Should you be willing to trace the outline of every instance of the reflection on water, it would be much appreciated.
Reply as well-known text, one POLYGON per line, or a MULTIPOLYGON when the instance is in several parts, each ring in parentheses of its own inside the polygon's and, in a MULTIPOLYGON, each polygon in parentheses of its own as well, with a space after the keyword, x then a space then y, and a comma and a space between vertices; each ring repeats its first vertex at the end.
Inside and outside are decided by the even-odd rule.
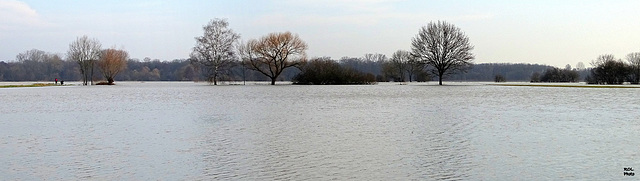
POLYGON ((127 180, 331 180, 508 180, 621 178, 623 168, 639 165, 636 152, 639 138, 635 135, 640 127, 632 121, 640 119, 635 90, 619 89, 532 88, 528 87, 391 85, 356 86, 211 86, 189 83, 124 83, 110 87, 63 87, 0 89, 0 155, 0 177, 7 180, 66 180, 70 179, 127 180))

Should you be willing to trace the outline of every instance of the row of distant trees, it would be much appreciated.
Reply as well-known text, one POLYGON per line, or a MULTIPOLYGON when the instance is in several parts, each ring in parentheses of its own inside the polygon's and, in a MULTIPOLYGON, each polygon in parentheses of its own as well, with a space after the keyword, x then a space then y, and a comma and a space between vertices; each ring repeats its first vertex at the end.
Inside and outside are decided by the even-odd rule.
POLYGON ((126 69, 128 54, 126 51, 113 48, 105 49, 101 49, 101 45, 96 39, 90 39, 86 36, 80 37, 69 45, 69 49, 66 55, 67 62, 59 55, 35 49, 29 50, 16 56, 17 63, 0 62, 0 80, 12 80, 16 81, 27 80, 47 80, 67 78, 74 80, 78 80, 77 74, 86 86, 90 81, 93 85, 93 77, 99 72, 107 81, 106 84, 112 84, 116 75, 126 69))
MULTIPOLYGON (((17 55, 17 60, 8 62, 0 61, 0 81, 52 81, 56 79, 71 81, 82 81, 84 76, 81 72, 81 67, 77 61, 64 59, 60 55, 46 52, 41 50, 33 49, 17 55)), ((94 75, 86 74, 91 78, 87 78, 88 82, 95 80, 108 82, 108 78, 105 74, 112 78, 112 81, 119 80, 133 81, 176 80, 198 80, 197 71, 187 60, 159 61, 159 60, 150 61, 150 60, 141 61, 137 59, 128 59, 121 64, 128 68, 124 69, 116 68, 110 69, 108 59, 112 55, 108 55, 102 59, 104 62, 100 60, 95 62, 94 75), (118 72, 102 72, 104 70, 122 70, 118 72)))
MULTIPOLYGON (((67 80, 81 80, 80 73, 75 62, 62 59, 57 54, 46 53, 50 58, 8 62, 0 61, 0 81, 51 81, 56 78, 67 80)), ((147 58, 140 60, 135 58, 127 60, 127 69, 122 72, 115 77, 115 81, 198 81, 207 79, 200 72, 197 65, 195 65, 187 59, 177 59, 169 61, 162 61, 158 59, 147 58)), ((554 67, 546 65, 530 64, 496 63, 482 63, 473 65, 466 73, 452 75, 447 78, 456 81, 493 81, 493 75, 502 75, 509 81, 528 81, 533 73, 540 72, 554 67)), ((397 81, 395 71, 382 71, 393 64, 384 54, 366 54, 361 57, 343 57, 339 59, 330 59, 343 67, 374 75, 377 82, 397 81)), ((245 71, 243 77, 243 67, 237 66, 232 68, 229 75, 220 79, 226 81, 240 81, 244 80, 261 81, 269 80, 269 78, 254 71, 245 71)), ((431 81, 427 71, 423 70, 410 77, 405 74, 405 81, 431 81)), ((286 69, 278 80, 289 81, 301 70, 295 69, 286 69)), ((98 80, 105 79, 98 74, 92 78, 98 80)), ((329 57, 320 57, 315 59, 329 60, 329 57)), ((584 70, 580 70, 581 80, 584 76, 584 70)), ((28 50, 32 52, 41 50, 28 50)))
MULTIPOLYGON (((33 49, 19 54, 16 61, 8 62, 0 61, 0 81, 52 81, 56 78, 64 80, 81 80, 80 70, 76 62, 65 60, 59 55, 33 49)), ((128 59, 126 63, 128 68, 114 77, 115 81, 199 81, 207 79, 198 64, 187 59, 177 59, 169 61, 148 58, 140 59, 128 59)), ((546 74, 545 70, 557 68, 548 65, 528 64, 494 63, 482 63, 473 65, 466 73, 451 75, 447 78, 456 81, 494 81, 494 75, 500 75, 506 81, 529 81, 532 76, 546 74)), ((401 82, 400 76, 391 59, 382 54, 372 53, 357 57, 343 57, 339 59, 331 59, 327 57, 321 57, 313 59, 334 61, 344 69, 350 69, 374 76, 376 82, 396 81, 401 82)), ((241 65, 232 67, 227 74, 223 75, 219 80, 230 81, 240 81, 244 80, 259 81, 271 80, 260 73, 248 70, 241 65)), ((417 73, 410 74, 405 72, 404 81, 428 81, 432 79, 426 69, 418 69, 417 73)), ((284 70, 279 80, 290 81, 296 75, 301 72, 298 68, 284 70)), ((580 74, 579 80, 583 80, 589 73, 591 69, 586 69, 578 63, 575 70, 580 74)), ((99 71, 91 79, 98 80, 104 80, 99 71)))
POLYGON ((577 82, 581 80, 580 77, 584 77, 584 81, 590 84, 621 84, 628 82, 631 84, 640 84, 640 52, 634 52, 636 53, 631 53, 626 56, 626 62, 621 59, 617 59, 611 54, 600 55, 597 59, 590 61, 593 68, 585 69, 583 64, 579 63, 575 69, 572 69, 570 65, 568 65, 563 69, 552 67, 545 70, 543 74, 536 72, 531 77, 531 82, 577 82))
MULTIPOLYGON (((69 61, 56 54, 49 53, 39 50, 28 50, 42 52, 44 58, 38 58, 20 59, 20 61, 0 61, 0 81, 52 81, 57 78, 68 81, 82 80, 78 64, 74 61, 69 61)), ((163 60, 147 58, 141 59, 131 58, 126 61, 127 69, 115 76, 114 81, 203 81, 207 79, 200 69, 198 63, 192 62, 188 59, 163 60)), ((548 65, 514 63, 482 63, 471 66, 466 72, 448 76, 447 79, 453 81, 493 81, 496 75, 502 76, 505 81, 530 81, 533 74, 543 75, 546 70, 556 68, 548 65)), ((392 65, 391 60, 382 54, 371 53, 358 57, 343 57, 339 59, 332 59, 328 57, 318 57, 311 60, 331 60, 345 69, 350 69, 374 76, 376 82, 396 81, 401 82, 398 78, 396 71, 383 71, 392 65)), ((269 81, 270 79, 260 73, 249 70, 240 65, 230 69, 230 73, 221 77, 221 81, 240 81, 244 80, 255 81, 269 81)), ((429 81, 433 79, 425 68, 411 76, 405 75, 405 81, 429 81)), ((298 68, 286 69, 278 79, 278 81, 290 81, 301 72, 298 68)), ((591 69, 579 68, 574 68, 580 75, 579 82, 590 74, 591 69)), ((93 79, 100 82, 105 80, 101 73, 98 69, 93 79)))
POLYGON ((260 38, 240 42, 240 35, 233 31, 226 20, 214 19, 203 27, 203 35, 195 37, 196 43, 188 59, 176 62, 179 68, 170 70, 154 67, 146 61, 142 63, 130 60, 126 50, 113 48, 103 49, 100 41, 83 36, 70 43, 64 59, 59 55, 34 49, 17 55, 17 62, 0 62, 0 80, 18 81, 25 80, 50 80, 58 78, 69 80, 81 79, 84 85, 94 84, 97 75, 101 74, 105 84, 112 84, 116 80, 168 80, 162 77, 168 74, 174 74, 173 80, 199 80, 203 78, 216 86, 219 80, 237 80, 239 74, 244 81, 251 77, 255 80, 266 78, 274 85, 276 80, 282 80, 281 75, 286 74, 291 78, 299 73, 295 80, 301 83, 322 84, 368 84, 374 81, 427 81, 433 76, 438 78, 440 85, 444 76, 467 70, 472 64, 474 57, 470 52, 473 48, 465 34, 458 28, 446 22, 432 22, 421 28, 412 41, 411 51, 399 50, 388 59, 383 54, 367 54, 361 58, 344 58, 339 61, 321 58, 309 61, 306 56, 307 44, 297 35, 290 32, 280 32, 270 33, 260 38), (305 80, 311 80, 326 76, 326 80, 301 82, 305 80), (322 72, 318 70, 329 70, 335 72, 322 72))
MULTIPOLYGON (((272 86, 286 68, 297 67, 301 72, 302 76, 298 76, 296 80, 303 81, 329 76, 345 76, 343 77, 326 77, 332 80, 310 81, 303 83, 320 83, 324 84, 345 83, 368 83, 371 76, 364 72, 360 72, 341 65, 319 60, 307 62, 306 56, 307 44, 296 35, 289 32, 278 32, 269 34, 257 39, 251 39, 242 43, 238 43, 241 36, 229 28, 229 24, 226 20, 218 19, 213 19, 207 25, 203 26, 203 35, 195 38, 197 43, 190 56, 190 60, 201 65, 208 81, 216 85, 220 78, 231 73, 233 68, 240 65, 244 68, 258 72, 270 79, 272 86), (348 71, 344 74, 330 73, 323 73, 321 77, 316 69, 336 71, 348 71), (352 72, 359 76, 349 76, 352 72), (363 80, 350 80, 358 77, 363 80), (349 80, 345 82, 335 80, 349 80)), ((472 63, 474 56, 471 52, 473 48, 465 34, 458 28, 446 22, 439 21, 430 23, 421 29, 412 41, 411 51, 400 50, 394 53, 389 62, 383 65, 381 70, 386 77, 398 81, 405 81, 407 77, 411 82, 414 76, 425 76, 424 70, 430 71, 431 75, 438 76, 440 86, 444 76, 459 72, 464 72, 472 63)), ((364 59, 378 59, 382 61, 387 57, 376 54, 367 54, 364 59)))
POLYGON ((609 54, 601 55, 596 59, 591 62, 591 65, 595 68, 591 69, 590 75, 584 80, 588 83, 593 84, 621 84, 625 82, 628 82, 632 84, 640 84, 640 52, 634 52, 636 53, 631 53, 626 56, 626 62, 621 59, 616 59, 613 55, 609 54))
MULTIPOLYGON (((205 80, 215 84, 219 81, 258 80, 270 80, 273 85, 276 80, 291 80, 303 84, 341 84, 366 83, 385 81, 428 81, 434 78, 441 84, 443 78, 447 77, 453 80, 478 81, 523 81, 529 79, 534 82, 572 82, 579 81, 585 72, 584 65, 577 65, 578 69, 567 68, 563 69, 543 65, 529 64, 471 64, 474 57, 470 52, 473 48, 465 34, 454 25, 444 22, 432 22, 422 28, 413 39, 410 51, 400 50, 394 52, 390 58, 382 54, 366 54, 362 57, 344 57, 338 60, 333 60, 327 57, 320 57, 309 60, 306 57, 307 44, 296 35, 289 32, 271 33, 257 39, 240 42, 240 35, 229 28, 227 20, 213 19, 203 27, 203 35, 195 38, 196 44, 188 59, 181 59, 169 61, 129 59, 127 51, 112 48, 103 50, 99 41, 84 36, 71 43, 65 57, 35 49, 27 51, 16 56, 17 62, 0 62, 0 80, 11 81, 64 79, 69 80, 83 80, 84 85, 100 78, 110 84, 117 80, 152 80, 192 80, 196 81, 205 80)), ((620 60, 605 56, 602 60, 592 64, 596 67, 588 79, 598 83, 616 83, 622 81, 638 82, 632 63, 619 66, 620 60), (612 68, 622 75, 615 78, 606 78, 612 68)))
POLYGON ((95 76, 97 72, 104 76, 109 84, 113 83, 115 75, 116 75, 126 68, 128 55, 126 51, 114 49, 100 49, 99 44, 96 44, 84 36, 71 44, 67 56, 68 60, 66 61, 59 55, 50 53, 40 50, 34 49, 21 53, 16 56, 17 62, 0 62, 0 80, 18 81, 29 80, 48 80, 68 78, 67 80, 78 80, 78 74, 85 85, 92 79, 90 77, 95 76), (92 52, 87 55, 88 49, 92 52))
POLYGON ((546 70, 541 74, 538 72, 533 73, 531 77, 531 82, 578 82, 580 77, 578 70, 574 69, 573 68, 572 70, 570 66, 565 67, 565 69, 561 69, 556 67, 549 68, 546 70))
POLYGON ((444 76, 455 80, 478 81, 493 80, 499 82, 510 80, 524 80, 528 75, 531 82, 578 82, 583 76, 588 83, 601 84, 620 84, 626 81, 637 85, 640 81, 640 53, 632 53, 627 56, 627 63, 610 55, 603 55, 591 62, 593 69, 585 69, 581 62, 573 69, 568 65, 563 69, 543 65, 527 64, 483 64, 473 65, 473 47, 469 42, 468 37, 458 28, 446 22, 432 22, 421 28, 413 39, 410 51, 398 50, 389 58, 382 54, 366 54, 362 57, 344 57, 339 60, 321 57, 308 60, 306 56, 307 44, 295 34, 288 32, 271 33, 257 39, 240 42, 240 36, 228 27, 226 20, 214 19, 203 27, 203 35, 195 38, 196 42, 189 59, 174 60, 169 62, 130 59, 126 50, 111 48, 103 49, 99 41, 83 36, 70 43, 65 57, 35 49, 18 54, 15 62, 0 61, 0 81, 52 80, 58 78, 65 80, 82 80, 84 85, 93 84, 96 79, 106 80, 104 84, 112 84, 116 80, 206 80, 217 86, 219 80, 270 80, 272 85, 277 80, 292 80, 296 83, 305 84, 366 84, 383 81, 428 81, 436 77, 441 86, 444 76))

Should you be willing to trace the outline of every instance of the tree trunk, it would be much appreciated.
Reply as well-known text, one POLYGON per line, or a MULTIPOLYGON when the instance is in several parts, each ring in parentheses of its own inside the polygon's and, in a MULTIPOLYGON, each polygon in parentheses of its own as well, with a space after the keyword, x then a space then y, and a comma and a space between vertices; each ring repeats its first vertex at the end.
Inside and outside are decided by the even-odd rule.
POLYGON ((108 79, 107 77, 108 84, 112 84, 114 81, 115 80, 111 77, 109 77, 108 79))
POLYGON ((85 86, 88 85, 88 76, 89 72, 90 71, 86 70, 83 76, 84 78, 83 83, 85 86))
POLYGON ((87 84, 87 77, 88 71, 84 62, 83 63, 82 61, 81 66, 82 80, 83 83, 82 84, 86 86, 87 84))
POLYGON ((271 78, 271 85, 275 85, 276 78, 274 77, 275 78, 271 78))
POLYGON ((636 67, 636 78, 635 82, 636 84, 640 84, 640 67, 636 67))
POLYGON ((91 63, 91 71, 90 69, 91 74, 90 77, 91 81, 90 81, 92 86, 93 85, 94 85, 93 79, 94 73, 94 63, 92 59, 90 63, 91 63))
POLYGON ((217 74, 214 74, 213 77, 213 81, 214 85, 217 85, 217 74))
POLYGON ((440 74, 439 77, 439 85, 442 85, 442 76, 444 75, 440 74))

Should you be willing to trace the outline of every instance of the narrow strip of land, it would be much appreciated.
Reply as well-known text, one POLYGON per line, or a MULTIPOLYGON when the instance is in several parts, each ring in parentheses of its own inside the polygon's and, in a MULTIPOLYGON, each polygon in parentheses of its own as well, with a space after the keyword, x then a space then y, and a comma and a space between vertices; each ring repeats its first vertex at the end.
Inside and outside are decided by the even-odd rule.
POLYGON ((51 83, 46 84, 42 83, 34 83, 36 84, 24 85, 0 85, 0 88, 8 88, 25 87, 37 87, 54 86, 61 86, 59 85, 58 85, 51 83))
POLYGON ((564 85, 560 84, 556 85, 546 84, 489 84, 487 85, 504 86, 519 86, 538 87, 564 87, 583 88, 640 88, 639 86, 619 85, 564 85))

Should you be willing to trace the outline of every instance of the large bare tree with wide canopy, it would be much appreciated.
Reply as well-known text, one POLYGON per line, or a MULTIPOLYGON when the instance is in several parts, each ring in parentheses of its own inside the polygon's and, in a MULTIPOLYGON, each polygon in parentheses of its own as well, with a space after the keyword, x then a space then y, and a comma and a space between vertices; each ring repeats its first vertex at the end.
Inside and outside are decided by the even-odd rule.
POLYGON ((303 62, 306 57, 307 44, 296 35, 289 32, 282 33, 272 33, 259 39, 253 39, 244 44, 239 47, 239 51, 243 58, 244 63, 248 68, 259 72, 271 79, 271 85, 275 85, 275 82, 284 69, 298 65, 302 60, 303 62))
POLYGON ((426 26, 422 27, 420 31, 412 41, 412 55, 427 65, 432 67, 432 73, 438 76, 439 80, 439 85, 442 85, 443 76, 461 71, 464 72, 472 63, 474 56, 471 52, 474 48, 469 42, 469 38, 457 27, 452 24, 442 21, 438 21, 437 23, 431 22, 426 26))

